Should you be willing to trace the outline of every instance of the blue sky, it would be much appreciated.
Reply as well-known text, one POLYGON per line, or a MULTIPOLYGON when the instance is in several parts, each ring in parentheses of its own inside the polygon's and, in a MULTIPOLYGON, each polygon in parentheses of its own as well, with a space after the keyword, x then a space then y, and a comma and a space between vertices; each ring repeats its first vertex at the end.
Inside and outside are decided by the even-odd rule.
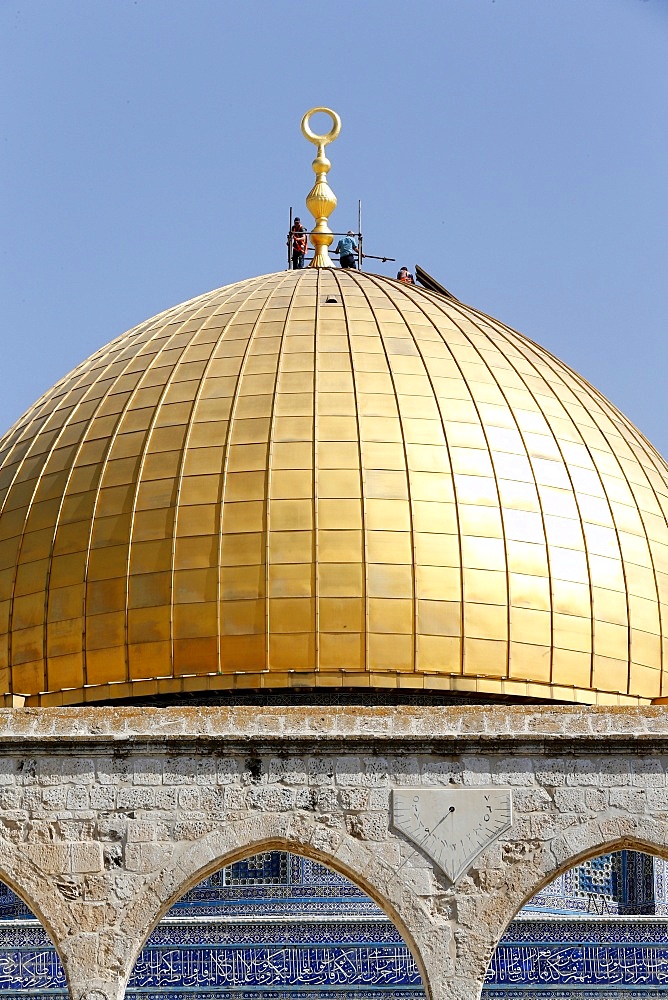
MULTIPOLYGON (((668 369, 668 0, 339 0, 327 3, 237 0, 0 0, 0 194, 3 351, 0 433, 49 386, 99 346, 164 308, 222 284, 285 267, 284 238, 290 205, 304 218, 313 149, 299 133, 300 116, 313 105, 330 105, 342 115, 342 135, 330 148, 332 186, 340 200, 331 228, 355 228, 358 197, 363 199, 365 250, 423 266, 464 301, 492 314, 546 346, 595 384, 668 456, 666 373, 668 369)), ((373 265, 382 273, 396 273, 389 265, 373 265)))

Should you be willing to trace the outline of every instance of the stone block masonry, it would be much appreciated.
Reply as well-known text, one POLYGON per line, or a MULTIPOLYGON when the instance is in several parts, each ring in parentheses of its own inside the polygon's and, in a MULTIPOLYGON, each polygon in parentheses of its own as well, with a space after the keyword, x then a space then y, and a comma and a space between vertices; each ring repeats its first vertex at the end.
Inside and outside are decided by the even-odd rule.
POLYGON ((668 857, 668 731, 665 708, 486 707, 240 707, 12 709, 0 711, 0 875, 42 921, 61 954, 73 1000, 120 1000, 145 938, 178 897, 219 867, 266 849, 283 849, 311 856, 355 881, 383 908, 402 933, 417 962, 430 1000, 477 1000, 493 950, 513 916, 536 891, 561 872, 588 857, 621 848, 644 850, 668 857), (457 789, 457 829, 464 839, 486 824, 483 789, 505 790, 494 801, 512 800, 512 823, 499 824, 499 835, 475 833, 483 847, 452 884, 437 856, 449 848, 447 826, 420 832, 419 791, 457 789), (405 834, 393 825, 392 790, 415 790, 416 820, 405 834))

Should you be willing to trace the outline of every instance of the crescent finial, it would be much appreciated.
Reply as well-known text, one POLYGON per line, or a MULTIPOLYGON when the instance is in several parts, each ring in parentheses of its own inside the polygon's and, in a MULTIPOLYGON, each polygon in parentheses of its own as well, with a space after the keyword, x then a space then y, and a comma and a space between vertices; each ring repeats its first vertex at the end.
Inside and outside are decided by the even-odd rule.
POLYGON ((316 177, 315 184, 307 196, 306 203, 308 209, 315 218, 315 226, 309 236, 315 252, 310 267, 334 267, 327 250, 334 238, 327 221, 337 204, 337 200, 327 181, 326 176, 332 166, 325 154, 325 146, 337 138, 341 128, 341 119, 333 110, 323 107, 317 107, 309 110, 303 117, 301 123, 301 130, 306 139, 317 146, 317 154, 312 164, 316 177), (333 124, 329 132, 321 135, 314 133, 310 127, 311 116, 320 112, 329 115, 333 124))

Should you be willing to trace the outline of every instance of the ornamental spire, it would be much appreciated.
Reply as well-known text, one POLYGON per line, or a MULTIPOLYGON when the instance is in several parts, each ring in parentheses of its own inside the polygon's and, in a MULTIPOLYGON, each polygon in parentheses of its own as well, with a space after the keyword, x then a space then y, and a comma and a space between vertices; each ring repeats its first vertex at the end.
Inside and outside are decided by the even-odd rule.
POLYGON ((326 176, 332 164, 325 155, 325 146, 336 139, 340 133, 341 121, 339 117, 333 110, 323 107, 317 107, 308 111, 304 116, 301 123, 301 129, 304 136, 317 146, 317 156, 311 165, 317 177, 315 183, 306 199, 307 208, 315 218, 315 226, 309 236, 315 252, 310 267, 334 267, 327 250, 332 243, 334 238, 328 224, 328 218, 337 205, 337 199, 327 182, 326 176), (309 121, 312 115, 321 112, 329 115, 333 123, 332 129, 324 135, 317 135, 309 128, 309 121))

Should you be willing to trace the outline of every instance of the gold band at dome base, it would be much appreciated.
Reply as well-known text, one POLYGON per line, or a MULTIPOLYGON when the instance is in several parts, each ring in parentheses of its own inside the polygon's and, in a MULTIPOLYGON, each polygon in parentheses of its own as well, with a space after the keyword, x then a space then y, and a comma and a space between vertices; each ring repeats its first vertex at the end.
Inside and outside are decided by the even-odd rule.
MULTIPOLYGON (((16 696, 5 696, 4 707, 53 707, 159 698, 184 694, 251 691, 278 692, 322 689, 416 692, 439 694, 451 693, 453 697, 478 696, 482 698, 511 700, 548 701, 570 704, 610 706, 632 706, 650 703, 648 699, 555 685, 543 685, 530 681, 502 680, 484 678, 364 672, 294 672, 281 674, 269 672, 198 675, 188 675, 178 678, 145 679, 128 682, 117 682, 75 690, 44 692, 26 698, 24 703, 10 700, 16 696)), ((668 699, 655 699, 652 704, 668 704, 668 699)))

